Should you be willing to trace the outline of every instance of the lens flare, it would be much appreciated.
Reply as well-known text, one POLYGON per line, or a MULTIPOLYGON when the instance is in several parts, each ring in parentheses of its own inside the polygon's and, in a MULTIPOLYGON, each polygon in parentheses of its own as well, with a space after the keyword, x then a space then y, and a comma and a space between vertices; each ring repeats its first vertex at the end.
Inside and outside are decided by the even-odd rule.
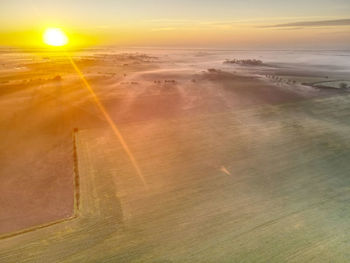
POLYGON ((67 54, 67 56, 73 67, 79 76, 86 89, 89 91, 92 96, 92 97, 98 108, 111 128, 117 138, 121 144, 124 150, 131 162, 136 172, 143 184, 146 189, 148 189, 148 186, 144 176, 133 154, 125 140, 123 136, 119 130, 117 126, 98 97, 80 69, 79 69, 77 65, 69 54, 67 54))

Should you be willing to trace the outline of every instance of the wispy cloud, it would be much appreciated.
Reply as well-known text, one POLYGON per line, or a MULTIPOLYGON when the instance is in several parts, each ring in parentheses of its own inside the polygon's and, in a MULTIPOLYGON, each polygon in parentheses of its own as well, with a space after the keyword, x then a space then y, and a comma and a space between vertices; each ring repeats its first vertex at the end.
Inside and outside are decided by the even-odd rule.
POLYGON ((243 21, 223 21, 217 20, 213 21, 189 20, 183 20, 161 19, 156 20, 146 20, 143 22, 148 24, 152 27, 152 31, 159 31, 182 30, 196 30, 205 29, 216 30, 214 29, 221 30, 228 30, 233 29, 238 27, 249 27, 256 26, 243 21))
POLYGON ((313 27, 319 27, 338 26, 350 26, 350 19, 340 19, 336 20, 330 20, 310 21, 303 21, 287 23, 271 25, 259 26, 262 28, 294 28, 313 27))
POLYGON ((175 27, 162 27, 160 28, 152 28, 151 31, 173 31, 178 29, 175 27))

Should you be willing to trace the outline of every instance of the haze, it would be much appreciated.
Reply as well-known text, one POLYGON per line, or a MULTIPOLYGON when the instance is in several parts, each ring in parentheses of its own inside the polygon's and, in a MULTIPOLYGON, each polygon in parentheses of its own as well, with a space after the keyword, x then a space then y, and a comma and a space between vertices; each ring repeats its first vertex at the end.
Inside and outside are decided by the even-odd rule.
POLYGON ((251 263, 339 263, 350 262, 350 49, 350 0, 238 1, 171 1, 167 0, 121 1, 63 0, 59 1, 29 0, 0 2, 0 262, 19 263, 57 262, 68 263, 197 263, 251 263))
POLYGON ((219 47, 245 49, 250 48, 273 49, 293 48, 346 49, 350 40, 350 5, 348 0, 311 0, 281 1, 269 0, 231 1, 223 0, 215 1, 211 0, 199 1, 126 1, 85 1, 81 0, 73 1, 14 0, 1 2, 0 31, 0 45, 38 46, 41 32, 46 26, 61 27, 68 31, 74 38, 72 44, 77 46, 100 45, 138 46, 207 47, 219 47))

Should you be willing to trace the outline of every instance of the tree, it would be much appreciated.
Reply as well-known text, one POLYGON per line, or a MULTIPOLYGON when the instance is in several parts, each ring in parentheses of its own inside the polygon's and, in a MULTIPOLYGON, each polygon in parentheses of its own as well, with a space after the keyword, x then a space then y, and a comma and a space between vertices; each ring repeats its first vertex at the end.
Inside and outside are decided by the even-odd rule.
POLYGON ((339 88, 343 89, 347 88, 347 83, 343 82, 339 84, 339 88))

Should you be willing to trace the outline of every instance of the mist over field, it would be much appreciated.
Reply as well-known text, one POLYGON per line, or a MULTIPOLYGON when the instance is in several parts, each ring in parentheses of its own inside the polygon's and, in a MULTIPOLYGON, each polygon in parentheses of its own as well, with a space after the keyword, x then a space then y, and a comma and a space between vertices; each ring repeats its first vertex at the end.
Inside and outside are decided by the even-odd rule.
MULTIPOLYGON (((276 256, 280 262, 302 249, 308 241, 313 248, 309 253, 301 253, 296 259, 310 259, 320 253, 326 258, 342 262, 348 255, 343 254, 346 244, 348 186, 349 122, 347 118, 350 82, 350 53, 345 51, 237 51, 206 49, 109 49, 87 50, 67 55, 3 49, 1 53, 0 76, 1 139, 1 195, 0 234, 6 239, 17 233, 31 239, 23 251, 30 254, 44 238, 47 249, 58 244, 71 249, 44 254, 51 259, 63 254, 70 261, 77 261, 82 253, 98 261, 103 251, 119 262, 129 262, 133 257, 170 258, 170 262, 182 262, 186 259, 200 260, 204 257, 211 262, 246 259, 257 260, 263 249, 270 249, 269 257, 276 256), (136 161, 137 172, 105 116, 110 117, 136 161), (80 252, 86 229, 93 229, 91 252, 80 252), (113 249, 100 248, 100 238, 111 244, 122 244, 113 249), (163 248, 154 252, 141 253, 150 244, 163 248), (72 66, 69 55, 82 73, 80 77, 72 66), (258 243, 262 246, 255 255, 250 252, 258 243), (313 243, 333 247, 327 252, 313 243), (271 247, 282 246, 287 250, 284 254, 271 247), (47 231, 63 234, 63 240, 56 235, 49 236, 47 231), (129 243, 134 241, 133 253, 128 254, 129 243), (135 230, 140 228, 142 239, 136 238, 135 230), (242 244, 250 249, 245 252, 238 249, 242 244), (83 76, 92 92, 82 81, 83 76), (41 230, 35 227, 47 225, 41 230)), ((0 252, 0 258, 14 258, 11 249, 0 252)), ((42 253, 33 258, 42 258, 42 253)))
POLYGON ((0 3, 0 263, 82 263, 193 263, 197 262, 216 263, 254 262, 259 263, 339 263, 350 262, 350 191, 350 4, 349 0, 229 0, 178 1, 162 0, 99 0, 11 0, 0 3))

